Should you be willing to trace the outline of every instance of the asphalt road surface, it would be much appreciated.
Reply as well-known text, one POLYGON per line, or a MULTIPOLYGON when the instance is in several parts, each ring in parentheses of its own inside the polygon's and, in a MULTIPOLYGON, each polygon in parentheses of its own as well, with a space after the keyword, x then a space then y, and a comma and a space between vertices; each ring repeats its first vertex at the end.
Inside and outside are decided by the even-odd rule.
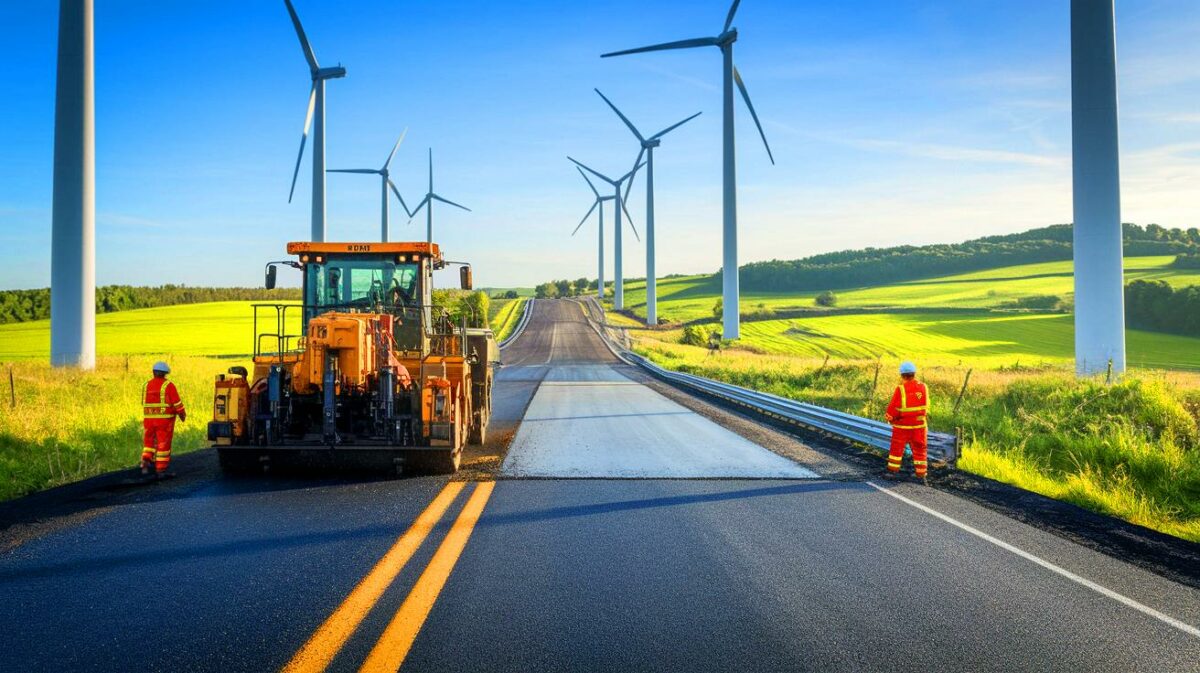
POLYGON ((1200 671, 1200 592, 934 489, 882 482, 817 451, 705 410, 644 379, 611 356, 572 301, 539 301, 526 332, 505 350, 496 388, 496 427, 512 438, 507 456, 491 478, 376 480, 220 477, 204 452, 174 482, 148 490, 80 495, 69 514, 37 525, 0 555, 0 671, 189 671, 358 670, 613 671, 843 670, 848 671, 1200 671))

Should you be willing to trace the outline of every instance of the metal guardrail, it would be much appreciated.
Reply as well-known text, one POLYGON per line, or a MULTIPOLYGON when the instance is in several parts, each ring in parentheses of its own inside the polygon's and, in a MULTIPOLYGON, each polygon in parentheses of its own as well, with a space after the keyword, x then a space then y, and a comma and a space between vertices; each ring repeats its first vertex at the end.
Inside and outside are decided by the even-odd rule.
MULTIPOLYGON (((892 428, 888 423, 789 399, 690 374, 668 370, 629 350, 611 332, 616 329, 605 320, 603 311, 594 298, 587 300, 589 322, 617 357, 629 364, 638 366, 666 382, 726 401, 779 421, 802 427, 886 451, 890 446, 892 428)), ((928 432, 928 450, 930 459, 944 466, 954 467, 960 452, 960 444, 957 436, 949 433, 928 432)))
POLYGON ((499 348, 504 348, 512 343, 515 339, 521 335, 527 324, 532 313, 532 308, 535 298, 530 298, 523 302, 521 308, 522 314, 517 325, 511 333, 502 341, 498 345, 499 348))

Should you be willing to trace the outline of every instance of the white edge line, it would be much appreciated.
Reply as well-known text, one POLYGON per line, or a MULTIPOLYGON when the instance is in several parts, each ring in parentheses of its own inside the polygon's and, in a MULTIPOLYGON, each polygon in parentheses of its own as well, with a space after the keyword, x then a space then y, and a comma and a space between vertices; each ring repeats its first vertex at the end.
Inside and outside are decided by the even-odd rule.
POLYGON ((867 480, 868 485, 885 494, 899 500, 977 537, 991 543, 1094 591, 1154 618, 1187 634, 1200 638, 1200 629, 1160 612, 1141 603, 1109 589, 1032 554, 928 507, 867 480))

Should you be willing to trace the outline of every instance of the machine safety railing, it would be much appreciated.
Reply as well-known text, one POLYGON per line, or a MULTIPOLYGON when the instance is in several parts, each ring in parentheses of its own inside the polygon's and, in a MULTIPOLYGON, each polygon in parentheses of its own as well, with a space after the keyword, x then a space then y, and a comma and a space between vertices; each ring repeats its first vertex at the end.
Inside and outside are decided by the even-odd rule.
MULTIPOLYGON (((624 331, 611 325, 604 318, 604 311, 593 296, 585 301, 589 321, 614 354, 624 362, 639 367, 661 380, 735 405, 774 420, 886 451, 890 448, 892 429, 888 423, 741 387, 695 375, 667 369, 628 349, 624 331), (623 334, 619 338, 614 333, 623 334)), ((954 468, 960 453, 960 441, 956 434, 930 431, 928 435, 928 456, 935 464, 954 468)))
POLYGON ((306 336, 304 326, 308 320, 327 312, 356 313, 370 311, 388 312, 399 317, 401 312, 416 314, 420 329, 429 342, 429 355, 459 355, 465 353, 465 325, 457 325, 440 306, 411 303, 402 305, 368 306, 358 304, 316 305, 296 303, 257 303, 252 305, 254 316, 254 356, 280 357, 303 350, 306 336))

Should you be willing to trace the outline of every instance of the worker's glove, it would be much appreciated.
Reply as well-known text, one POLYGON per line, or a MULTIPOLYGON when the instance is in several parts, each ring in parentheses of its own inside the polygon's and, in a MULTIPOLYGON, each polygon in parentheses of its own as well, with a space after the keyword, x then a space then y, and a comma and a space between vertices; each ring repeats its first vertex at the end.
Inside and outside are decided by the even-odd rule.
POLYGON ((178 415, 180 421, 186 421, 187 416, 186 412, 180 412, 178 415))
POLYGON ((888 423, 892 423, 894 421, 894 417, 890 414, 885 414, 885 419, 888 423))

